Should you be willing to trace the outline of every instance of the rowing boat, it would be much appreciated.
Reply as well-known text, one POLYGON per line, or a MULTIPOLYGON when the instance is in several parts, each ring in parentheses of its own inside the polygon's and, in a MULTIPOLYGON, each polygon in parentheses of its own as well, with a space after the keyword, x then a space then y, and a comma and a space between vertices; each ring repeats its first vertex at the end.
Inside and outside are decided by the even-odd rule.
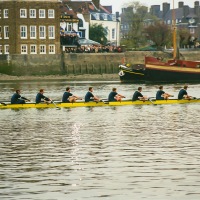
POLYGON ((171 104, 185 104, 196 103, 200 103, 200 99, 196 99, 186 100, 188 99, 180 100, 176 99, 160 100, 150 99, 146 101, 139 101, 141 100, 135 101, 128 100, 113 102, 104 101, 100 102, 84 102, 66 103, 57 102, 55 103, 57 104, 53 103, 48 104, 44 103, 35 104, 37 103, 16 104, 11 104, 9 103, 5 104, 0 104, 0 109, 8 109, 6 108, 12 109, 31 108, 63 108, 82 107, 90 107, 109 106, 116 106, 135 105, 152 105, 171 104))

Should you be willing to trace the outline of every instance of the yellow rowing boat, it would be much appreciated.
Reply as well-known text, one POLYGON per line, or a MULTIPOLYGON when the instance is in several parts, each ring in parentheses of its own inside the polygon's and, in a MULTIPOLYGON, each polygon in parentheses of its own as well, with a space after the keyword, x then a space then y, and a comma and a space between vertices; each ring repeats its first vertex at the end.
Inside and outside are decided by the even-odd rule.
POLYGON ((187 99, 181 100, 174 99, 164 100, 158 100, 150 99, 146 101, 139 101, 141 100, 136 101, 126 100, 119 102, 110 102, 106 101, 98 102, 83 102, 67 103, 63 103, 59 102, 47 104, 45 103, 38 103, 40 104, 33 103, 19 104, 1 103, 0 105, 0 109, 12 109, 31 108, 63 108, 82 107, 90 107, 109 106, 116 106, 135 105, 152 105, 171 104, 183 104, 196 103, 200 103, 200 99, 196 99, 186 100, 187 99))

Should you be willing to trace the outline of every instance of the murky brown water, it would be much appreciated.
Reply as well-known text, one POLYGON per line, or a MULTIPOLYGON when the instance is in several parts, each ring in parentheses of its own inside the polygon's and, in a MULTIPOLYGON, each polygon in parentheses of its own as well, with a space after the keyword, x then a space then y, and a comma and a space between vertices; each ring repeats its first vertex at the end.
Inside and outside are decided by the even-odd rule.
MULTIPOLYGON (((0 200, 7 200, 85 200, 95 200, 104 199, 108 200, 157 199, 169 200, 174 199, 183 200, 200 199, 200 132, 199 128, 200 120, 200 104, 185 105, 158 105, 111 107, 78 108, 55 110, 57 109, 32 109, 10 110, 0 110, 0 200)), ((102 97, 106 97, 113 86, 118 88, 119 93, 125 94, 129 99, 132 95, 132 91, 136 89, 139 85, 123 85, 117 82, 108 83, 102 82, 91 83, 83 82, 75 83, 67 83, 63 81, 45 82, 22 82, 17 82, 17 87, 22 88, 24 95, 34 100, 38 89, 42 87, 46 89, 46 95, 55 99, 60 99, 65 88, 69 84, 71 85, 73 93, 82 96, 86 93, 88 86, 94 85, 95 93, 102 97)), ((5 100, 13 94, 10 88, 16 88, 16 82, 0 82, 1 98, 5 100)), ((143 94, 154 97, 158 86, 152 85, 143 85, 143 94)), ((190 85, 188 92, 194 96, 200 97, 200 85, 190 85)), ((181 85, 164 85, 165 91, 170 92, 176 95, 181 85)))

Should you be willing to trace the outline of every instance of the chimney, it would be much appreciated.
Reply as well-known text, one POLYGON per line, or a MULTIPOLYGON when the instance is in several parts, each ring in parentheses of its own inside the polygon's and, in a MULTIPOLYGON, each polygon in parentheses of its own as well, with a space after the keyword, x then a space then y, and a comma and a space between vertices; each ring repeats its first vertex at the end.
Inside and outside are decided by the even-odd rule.
POLYGON ((150 13, 153 15, 157 16, 158 18, 160 10, 160 5, 152 5, 150 9, 150 13))
POLYGON ((184 2, 178 2, 178 8, 183 8, 184 4, 184 2))
POLYGON ((93 3, 98 10, 100 6, 99 7, 100 1, 101 0, 92 0, 93 3))
POLYGON ((119 16, 119 12, 116 12, 116 19, 119 18, 120 14, 119 16))
POLYGON ((199 6, 199 1, 195 1, 194 3, 194 7, 199 6))
POLYGON ((189 13, 189 6, 185 5, 184 7, 183 5, 183 15, 185 19, 189 13))
POLYGON ((198 17, 200 14, 200 12, 199 14, 200 10, 199 1, 195 1, 194 4, 194 12, 198 17))
POLYGON ((163 2, 163 19, 167 13, 170 9, 170 4, 165 2, 164 4, 163 2))

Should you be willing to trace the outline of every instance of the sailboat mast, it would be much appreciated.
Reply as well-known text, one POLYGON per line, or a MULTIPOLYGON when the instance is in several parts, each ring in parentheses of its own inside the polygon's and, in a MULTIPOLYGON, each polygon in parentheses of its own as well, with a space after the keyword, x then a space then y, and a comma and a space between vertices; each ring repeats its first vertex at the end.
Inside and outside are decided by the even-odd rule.
POLYGON ((176 21, 175 17, 176 19, 175 13, 174 0, 173 1, 173 10, 172 14, 173 28, 173 59, 176 59, 177 57, 177 43, 176 38, 177 40, 176 31, 176 21))

